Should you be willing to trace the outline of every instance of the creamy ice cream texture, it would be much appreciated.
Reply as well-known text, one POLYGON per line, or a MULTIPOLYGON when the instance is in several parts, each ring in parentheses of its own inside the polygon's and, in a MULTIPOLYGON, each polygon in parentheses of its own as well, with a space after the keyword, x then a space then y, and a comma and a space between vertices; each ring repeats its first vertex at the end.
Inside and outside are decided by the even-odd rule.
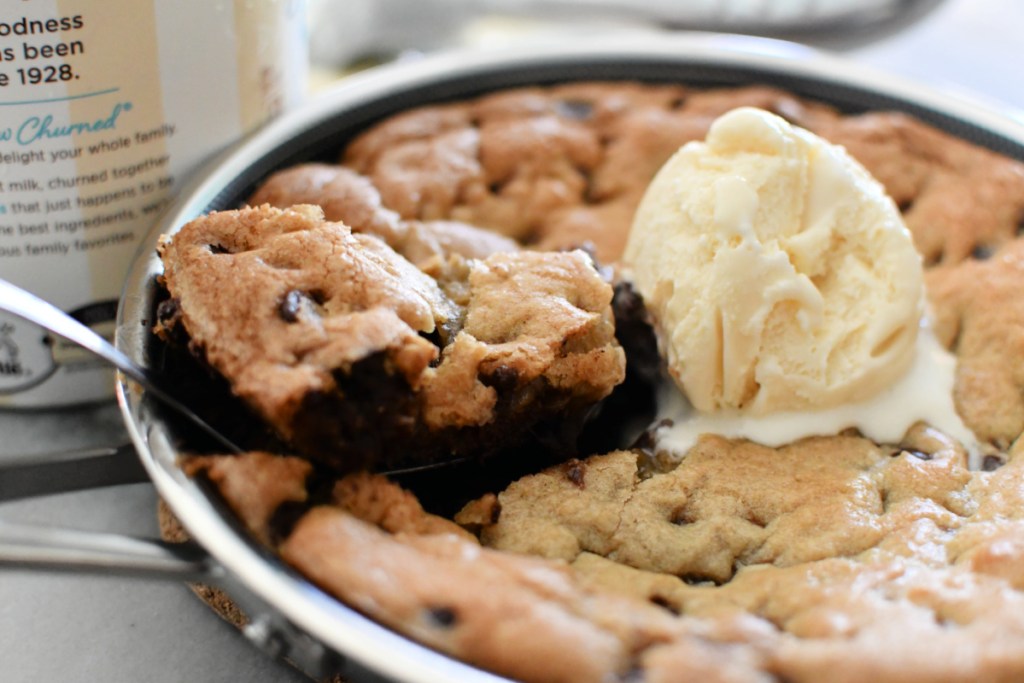
POLYGON ((878 443, 896 443, 918 421, 939 429, 965 445, 976 466, 982 448, 957 414, 952 399, 956 358, 942 347, 927 325, 921 261, 898 211, 879 183, 843 150, 767 112, 744 107, 724 115, 713 124, 705 141, 687 144, 659 171, 638 208, 624 260, 654 319, 669 370, 682 392, 666 387, 659 400, 658 449, 681 458, 703 433, 750 439, 769 446, 779 446, 807 436, 835 434, 852 426, 878 443))
POLYGON ((898 210, 879 183, 844 150, 765 111, 742 107, 715 120, 705 141, 686 144, 662 168, 649 187, 637 211, 624 259, 654 319, 672 376, 697 411, 739 410, 752 415, 833 407, 867 399, 898 380, 912 365, 924 302, 922 264, 898 210))

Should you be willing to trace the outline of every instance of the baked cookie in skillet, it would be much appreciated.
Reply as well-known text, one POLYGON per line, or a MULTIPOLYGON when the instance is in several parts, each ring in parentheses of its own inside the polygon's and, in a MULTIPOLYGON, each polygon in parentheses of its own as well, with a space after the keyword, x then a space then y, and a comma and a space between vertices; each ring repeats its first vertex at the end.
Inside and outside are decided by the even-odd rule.
MULTIPOLYGON (((713 118, 741 104, 767 108, 845 147, 882 182, 901 208, 926 263, 926 284, 937 335, 958 358, 955 402, 967 425, 991 448, 978 471, 970 469, 962 446, 928 425, 915 425, 899 443, 876 444, 852 432, 808 439, 776 449, 715 436, 704 437, 680 462, 668 461, 644 443, 550 466, 461 501, 454 519, 440 518, 388 479, 363 473, 343 477, 303 470, 304 458, 278 454, 208 457, 187 463, 190 472, 211 482, 235 511, 290 564, 331 594, 397 630, 467 662, 514 679, 544 681, 863 681, 1012 681, 1024 677, 1024 465, 1019 437, 1024 427, 1024 332, 1021 222, 1024 218, 1024 166, 896 113, 846 114, 771 88, 733 88, 705 91, 682 87, 600 83, 524 89, 408 112, 372 128, 346 149, 331 176, 371 186, 394 224, 445 221, 487 228, 532 250, 588 245, 603 263, 615 264, 642 186, 680 143, 703 136, 713 118), (289 485, 249 499, 267 467, 292 473, 289 485)), ((428 267, 443 295, 460 300, 445 270, 428 267)), ((363 228, 401 253, 403 241, 381 228, 363 228)), ((483 257, 440 249, 418 262, 483 257)), ((298 167, 288 183, 316 169, 298 167)))
POLYGON ((375 236, 352 232, 345 224, 326 221, 318 207, 303 205, 283 210, 265 206, 211 214, 192 221, 159 245, 168 299, 159 312, 157 334, 188 348, 229 383, 232 393, 248 405, 291 448, 341 471, 370 467, 418 466, 439 459, 473 456, 511 444, 544 421, 584 414, 624 379, 624 353, 615 339, 611 307, 612 289, 584 252, 498 252, 480 260, 452 255, 445 278, 436 281, 375 236))

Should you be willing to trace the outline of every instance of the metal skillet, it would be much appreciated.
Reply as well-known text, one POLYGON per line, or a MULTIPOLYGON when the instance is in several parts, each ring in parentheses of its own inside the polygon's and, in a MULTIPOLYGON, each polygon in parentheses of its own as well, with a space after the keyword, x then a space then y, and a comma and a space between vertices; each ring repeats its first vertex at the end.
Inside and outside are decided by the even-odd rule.
MULTIPOLYGON (((384 116, 421 104, 463 98, 500 88, 588 79, 666 81, 710 86, 755 83, 772 85, 852 111, 872 109, 902 110, 967 140, 1024 160, 1024 126, 1002 113, 873 72, 786 43, 729 36, 698 36, 586 41, 557 46, 484 53, 457 53, 376 69, 351 78, 332 91, 263 129, 227 154, 189 188, 148 238, 127 280, 118 318, 116 346, 137 363, 148 365, 156 276, 161 268, 153 253, 158 234, 172 232, 202 212, 237 207, 261 179, 274 170, 307 160, 333 158, 348 138, 384 116)), ((156 545, 146 545, 143 553, 166 557, 163 575, 202 580, 223 587, 253 619, 246 634, 274 655, 286 655, 315 677, 338 672, 352 680, 390 680, 408 683, 503 680, 429 650, 377 624, 319 590, 246 537, 220 505, 178 468, 175 425, 151 398, 126 377, 118 377, 117 392, 124 419, 142 463, 157 490, 196 541, 186 556, 156 545)), ((119 550, 123 565, 132 548, 119 550)))

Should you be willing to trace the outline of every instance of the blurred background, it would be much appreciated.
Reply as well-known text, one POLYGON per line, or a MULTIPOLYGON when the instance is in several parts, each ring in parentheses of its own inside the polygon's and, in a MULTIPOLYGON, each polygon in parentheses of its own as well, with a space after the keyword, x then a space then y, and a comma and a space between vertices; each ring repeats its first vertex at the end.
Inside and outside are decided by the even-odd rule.
POLYGON ((311 54, 314 64, 325 66, 391 58, 407 51, 431 50, 454 45, 492 46, 534 40, 563 40, 571 35, 632 31, 703 31, 753 34, 835 46, 855 44, 895 32, 935 10, 940 0, 425 0, 310 0, 311 54))
POLYGON ((855 61, 945 89, 957 89, 1024 109, 1024 89, 1016 74, 1014 45, 1024 26, 1024 2, 1012 0, 742 0, 307 0, 310 19, 311 85, 316 89, 332 82, 341 74, 393 59, 408 59, 446 48, 498 49, 516 45, 558 42, 577 36, 699 32, 741 33, 794 42, 845 56, 855 61))

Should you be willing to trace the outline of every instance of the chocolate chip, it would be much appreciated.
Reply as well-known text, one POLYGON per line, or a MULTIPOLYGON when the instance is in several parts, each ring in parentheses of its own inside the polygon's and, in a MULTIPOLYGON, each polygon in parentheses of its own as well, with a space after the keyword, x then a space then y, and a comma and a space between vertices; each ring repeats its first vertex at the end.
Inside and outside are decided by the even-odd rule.
POLYGON ((991 246, 979 244, 975 246, 971 253, 971 258, 978 260, 987 260, 995 253, 995 249, 991 246))
POLYGON ((642 683, 646 680, 646 676, 644 670, 638 667, 634 667, 625 672, 621 677, 621 683, 642 683))
POLYGON ((590 118, 593 114, 593 105, 589 102, 581 100, 563 100, 555 103, 555 109, 558 114, 567 118, 578 120, 585 120, 590 118))
POLYGON ((433 607, 428 609, 428 618, 436 626, 444 628, 450 628, 454 626, 457 620, 457 615, 453 609, 448 607, 433 607))
POLYGON ((912 197, 904 199, 898 203, 898 209, 903 215, 910 211, 914 204, 916 197, 912 197))
POLYGON ((278 307, 278 313, 281 319, 288 323, 292 323, 297 321, 305 297, 303 293, 297 290, 291 290, 285 294, 278 307))
POLYGON ((565 474, 570 481, 576 486, 582 490, 585 486, 586 467, 585 463, 577 459, 573 459, 564 464, 565 474))
POLYGON ((180 301, 176 298, 168 298, 159 303, 156 310, 156 317, 159 322, 167 324, 176 319, 180 313, 180 301))
POLYGON ((1005 461, 1003 457, 998 455, 987 455, 983 458, 982 465, 982 470, 988 472, 995 471, 1004 465, 1005 461))
POLYGON ((482 383, 486 386, 492 387, 500 393, 511 391, 515 389, 518 383, 519 377, 519 372, 514 368, 504 365, 499 365, 491 373, 486 376, 481 378, 482 383))

